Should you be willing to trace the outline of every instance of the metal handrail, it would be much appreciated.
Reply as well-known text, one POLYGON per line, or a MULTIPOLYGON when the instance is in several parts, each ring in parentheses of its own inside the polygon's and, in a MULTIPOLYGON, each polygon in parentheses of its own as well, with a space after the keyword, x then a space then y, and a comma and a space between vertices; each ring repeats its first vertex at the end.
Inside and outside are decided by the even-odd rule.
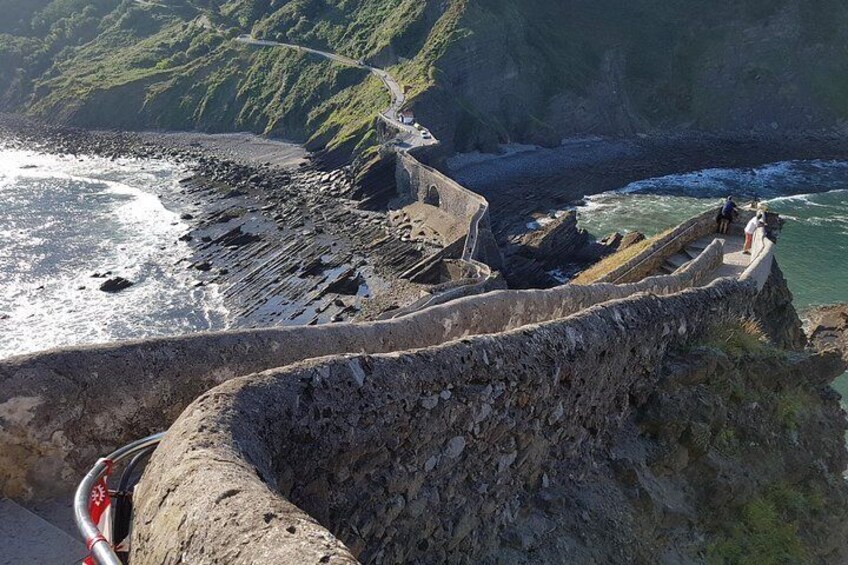
POLYGON ((92 469, 88 472, 76 489, 74 497, 74 518, 77 526, 94 560, 101 565, 122 565, 112 546, 89 516, 88 509, 89 501, 93 487, 111 468, 116 463, 133 456, 158 444, 164 436, 165 431, 133 442, 114 451, 104 458, 99 459, 92 469))

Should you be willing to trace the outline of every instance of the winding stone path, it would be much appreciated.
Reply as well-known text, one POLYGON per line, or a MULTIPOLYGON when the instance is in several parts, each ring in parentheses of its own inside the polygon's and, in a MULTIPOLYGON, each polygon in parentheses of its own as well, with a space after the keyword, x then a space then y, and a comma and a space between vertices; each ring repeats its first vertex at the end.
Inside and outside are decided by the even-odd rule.
POLYGON ((339 54, 323 51, 300 45, 276 41, 256 39, 248 35, 243 35, 236 38, 236 41, 248 45, 263 47, 282 47, 319 56, 341 64, 366 70, 379 78, 383 83, 391 95, 391 104, 389 108, 380 113, 381 117, 400 132, 397 138, 403 149, 433 145, 440 142, 434 137, 424 138, 421 132, 412 126, 401 122, 398 116, 406 101, 404 90, 395 78, 388 72, 380 68, 368 65, 363 60, 355 60, 339 54))

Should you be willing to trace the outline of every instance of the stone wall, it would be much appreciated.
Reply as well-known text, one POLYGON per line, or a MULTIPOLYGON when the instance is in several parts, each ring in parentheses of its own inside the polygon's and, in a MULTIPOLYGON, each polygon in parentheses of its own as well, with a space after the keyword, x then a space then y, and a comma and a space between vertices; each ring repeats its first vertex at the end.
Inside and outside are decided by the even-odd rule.
POLYGON ((21 499, 65 492, 100 455, 140 437, 167 428, 190 402, 207 390, 229 379, 326 355, 363 352, 378 353, 416 349, 474 335, 497 333, 536 323, 559 319, 601 302, 643 292, 668 294, 702 284, 722 261, 722 243, 716 242, 677 274, 651 278, 629 285, 564 286, 548 290, 503 291, 470 297, 391 320, 362 324, 343 324, 213 333, 55 350, 0 361, 0 484, 4 495, 21 499))
POLYGON ((430 289, 430 294, 405 307, 384 313, 379 319, 389 319, 409 315, 419 310, 454 301, 467 297, 504 289, 508 286, 498 272, 493 273, 488 266, 477 261, 446 260, 441 263, 441 269, 454 267, 461 272, 465 278, 453 277, 447 282, 436 285, 430 289))
POLYGON ((740 276, 740 280, 749 281, 754 284, 758 292, 754 307, 753 317, 771 342, 786 350, 803 350, 807 344, 807 338, 804 334, 801 321, 793 304, 793 296, 775 257, 776 244, 766 237, 765 229, 758 229, 754 237, 751 262, 747 269, 740 276))
POLYGON ((225 562, 425 562, 479 562, 493 550, 500 528, 514 521, 521 495, 543 483, 550 464, 602 444, 628 414, 631 395, 643 394, 654 386, 660 362, 668 348, 683 345, 714 325, 745 315, 756 291, 752 284, 725 278, 709 286, 663 297, 640 295, 594 307, 568 318, 492 336, 477 336, 422 350, 374 356, 362 355, 330 357, 234 380, 204 394, 181 415, 156 453, 137 491, 132 563, 225 562))
POLYGON ((466 235, 462 255, 456 258, 467 260, 477 259, 495 269, 502 268, 502 260, 492 233, 488 213, 488 203, 485 198, 467 189, 437 170, 425 164, 427 147, 408 152, 398 152, 396 180, 398 192, 415 200, 427 203, 437 207, 454 217, 466 235))
POLYGON ((677 253, 689 244, 714 232, 716 228, 715 220, 718 210, 714 209, 706 212, 679 225, 662 237, 651 243, 647 248, 619 267, 601 278, 596 282, 624 283, 639 280, 657 271, 667 258, 677 253))
POLYGON ((754 281, 759 292, 763 289, 772 272, 772 266, 774 262, 775 243, 766 237, 765 230, 761 228, 757 230, 754 236, 751 252, 752 257, 751 262, 740 277, 740 280, 749 280, 754 281))

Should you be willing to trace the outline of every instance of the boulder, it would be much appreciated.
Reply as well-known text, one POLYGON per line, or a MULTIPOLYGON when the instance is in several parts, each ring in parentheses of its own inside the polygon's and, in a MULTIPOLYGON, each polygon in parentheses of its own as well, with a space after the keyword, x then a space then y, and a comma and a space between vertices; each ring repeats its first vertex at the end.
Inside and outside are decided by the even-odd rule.
POLYGON ((848 362, 848 304, 839 304, 811 309, 806 314, 806 327, 810 342, 820 352, 837 350, 848 362))
POLYGON ((332 293, 352 296, 357 294, 364 281, 363 276, 354 269, 349 269, 327 285, 324 293, 332 293))
POLYGON ((618 250, 622 250, 627 248, 646 239, 646 236, 640 232, 629 232, 623 236, 621 240, 619 245, 618 250))
POLYGON ((600 254, 604 255, 623 250, 646 239, 645 235, 639 232, 629 232, 623 235, 619 232, 615 232, 601 239, 598 244, 603 247, 600 254))
POLYGON ((587 244, 589 237, 588 232, 577 227, 577 213, 572 210, 543 227, 522 237, 520 244, 521 248, 520 254, 526 257, 536 259, 550 269, 560 266, 587 244))
POLYGON ((607 236, 600 240, 599 244, 614 250, 618 250, 623 240, 622 233, 616 232, 607 236))
POLYGON ((111 293, 119 292, 134 285, 134 283, 122 277, 115 277, 107 280, 100 285, 99 289, 104 292, 111 293))

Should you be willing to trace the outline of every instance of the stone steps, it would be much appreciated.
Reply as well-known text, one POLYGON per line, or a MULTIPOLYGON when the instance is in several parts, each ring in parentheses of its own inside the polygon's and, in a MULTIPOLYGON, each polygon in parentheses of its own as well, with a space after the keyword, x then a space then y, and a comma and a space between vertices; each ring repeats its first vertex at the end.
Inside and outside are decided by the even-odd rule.
POLYGON ((687 247, 684 249, 684 253, 688 256, 690 260, 697 258, 700 253, 703 252, 703 249, 698 250, 691 247, 687 247))
POLYGON ((2 551, 0 562, 11 564, 69 565, 80 562, 87 554, 86 548, 82 542, 67 531, 67 507, 64 503, 61 507, 50 504, 41 507, 41 515, 57 519, 59 527, 33 512, 7 499, 1 499, 0 504, 0 547, 2 551))
POLYGON ((659 270, 664 274, 672 274, 680 268, 699 256, 708 246, 700 242, 694 242, 683 249, 679 252, 667 258, 659 270))

